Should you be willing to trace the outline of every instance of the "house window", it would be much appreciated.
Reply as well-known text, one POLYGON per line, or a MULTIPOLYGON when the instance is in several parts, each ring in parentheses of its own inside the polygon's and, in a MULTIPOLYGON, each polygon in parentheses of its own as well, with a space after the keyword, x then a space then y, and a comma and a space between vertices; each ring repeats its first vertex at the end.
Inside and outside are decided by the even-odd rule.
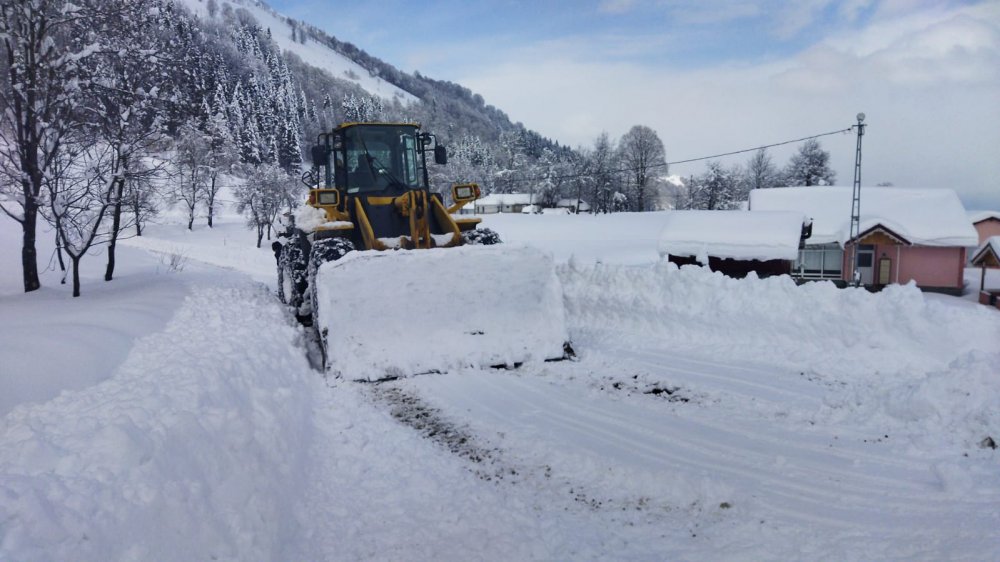
POLYGON ((794 267, 794 271, 799 277, 807 279, 840 279, 842 275, 843 248, 836 244, 810 246, 799 251, 799 255, 794 267))

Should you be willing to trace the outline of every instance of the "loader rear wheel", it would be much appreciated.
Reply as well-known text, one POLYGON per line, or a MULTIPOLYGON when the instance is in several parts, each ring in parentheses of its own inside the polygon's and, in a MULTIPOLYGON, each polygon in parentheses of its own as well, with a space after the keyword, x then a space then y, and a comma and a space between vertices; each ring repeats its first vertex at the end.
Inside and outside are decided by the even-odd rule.
POLYGON ((293 308, 297 315, 301 315, 301 309, 308 286, 306 249, 300 234, 293 234, 282 247, 278 259, 277 267, 278 273, 278 294, 279 300, 293 308))
POLYGON ((483 228, 468 231, 462 234, 464 244, 471 245, 493 245, 502 243, 502 241, 498 233, 497 233, 491 229, 483 228))

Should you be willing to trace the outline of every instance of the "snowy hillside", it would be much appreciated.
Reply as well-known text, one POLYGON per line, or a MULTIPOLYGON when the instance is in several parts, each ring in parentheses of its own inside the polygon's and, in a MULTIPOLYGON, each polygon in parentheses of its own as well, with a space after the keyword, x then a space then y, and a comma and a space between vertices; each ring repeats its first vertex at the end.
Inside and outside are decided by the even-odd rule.
MULTIPOLYGON (((255 18, 262 28, 271 30, 274 40, 281 49, 295 54, 308 64, 326 71, 335 77, 353 81, 369 93, 390 100, 397 98, 405 104, 416 100, 414 96, 379 77, 371 76, 367 70, 353 61, 330 48, 305 37, 303 43, 292 38, 291 30, 286 18, 259 2, 239 0, 219 0, 220 6, 227 3, 246 10, 255 18)), ((205 0, 182 0, 182 3, 200 18, 210 18, 205 0)))
MULTIPOLYGON (((43 290, 20 294, 18 229, 10 219, 0 223, 0 358, 0 560, 724 560, 992 560, 1000 550, 1000 452, 990 447, 1000 436, 1000 312, 959 298, 923 294, 911 286, 892 287, 878 294, 817 283, 797 288, 788 278, 733 280, 703 270, 660 262, 656 246, 664 215, 623 213, 597 216, 488 216, 485 222, 509 242, 535 245, 555 256, 568 328, 579 356, 576 361, 525 364, 517 370, 465 369, 374 385, 328 378, 309 367, 305 332, 273 296, 274 258, 268 247, 256 249, 241 217, 224 213, 211 231, 200 220, 192 233, 170 217, 122 244, 118 279, 104 284, 100 256, 85 259, 83 297, 74 300, 53 270, 43 274, 43 290)), ((38 253, 47 264, 52 245, 45 241, 38 253)))

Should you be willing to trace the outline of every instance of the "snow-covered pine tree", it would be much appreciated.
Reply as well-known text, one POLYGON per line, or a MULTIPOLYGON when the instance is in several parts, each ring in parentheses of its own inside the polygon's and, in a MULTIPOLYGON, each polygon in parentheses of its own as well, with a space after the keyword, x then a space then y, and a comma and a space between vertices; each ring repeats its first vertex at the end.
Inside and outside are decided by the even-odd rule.
POLYGON ((602 132, 595 140, 593 149, 589 154, 589 163, 588 168, 592 177, 591 204, 592 212, 599 212, 606 213, 612 211, 612 195, 617 190, 616 180, 618 164, 617 154, 613 147, 607 132, 602 132))
POLYGON ((829 152, 823 150, 819 142, 813 138, 803 143, 797 153, 793 155, 788 165, 785 169, 781 182, 785 186, 793 187, 798 186, 810 186, 833 185, 836 179, 836 174, 829 166, 829 152))
POLYGON ((710 161, 706 166, 706 171, 701 175, 695 177, 688 187, 688 195, 686 201, 686 209, 715 210, 738 209, 744 197, 742 187, 741 171, 737 168, 727 168, 717 161, 710 161))

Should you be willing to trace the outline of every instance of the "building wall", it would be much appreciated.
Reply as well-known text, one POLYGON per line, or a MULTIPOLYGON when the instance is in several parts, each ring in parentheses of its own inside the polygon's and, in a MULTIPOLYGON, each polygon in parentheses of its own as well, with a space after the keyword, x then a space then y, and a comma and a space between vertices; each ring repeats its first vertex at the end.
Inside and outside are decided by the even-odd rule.
MULTIPOLYGON (((889 278, 891 283, 905 284, 912 280, 921 288, 961 289, 964 283, 963 274, 966 259, 966 248, 956 247, 901 246, 886 244, 875 244, 874 280, 877 284, 879 269, 879 262, 883 257, 890 260, 889 278)), ((852 248, 849 244, 845 250, 843 280, 850 281, 853 271, 852 248)))
POLYGON ((994 218, 990 218, 979 222, 974 225, 978 233, 979 239, 979 244, 982 245, 986 239, 992 236, 1000 236, 1000 221, 994 218))
POLYGON ((905 283, 912 279, 921 287, 935 287, 961 288, 963 284, 963 272, 966 259, 966 248, 948 247, 947 248, 912 246, 900 248, 899 283, 905 283))

